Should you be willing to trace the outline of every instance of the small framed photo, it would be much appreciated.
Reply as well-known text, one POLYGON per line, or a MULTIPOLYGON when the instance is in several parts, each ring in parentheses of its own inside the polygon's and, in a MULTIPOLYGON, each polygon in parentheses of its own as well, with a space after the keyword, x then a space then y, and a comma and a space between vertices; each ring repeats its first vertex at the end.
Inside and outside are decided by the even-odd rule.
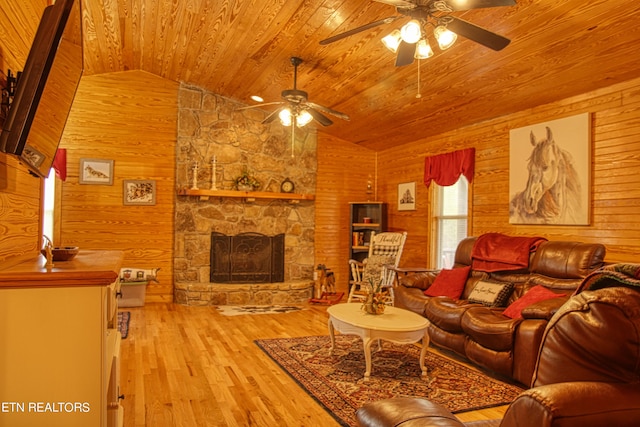
POLYGON ((113 169, 114 161, 112 160, 98 159, 80 158, 79 179, 79 184, 106 185, 113 185, 113 169))
POLYGON ((404 183, 398 184, 398 210, 403 211, 416 210, 416 185, 414 181, 409 183, 404 183))
POLYGON ((26 143, 22 153, 21 158, 33 166, 37 168, 42 164, 46 156, 30 145, 26 143))
POLYGON ((124 180, 123 203, 125 205, 156 205, 156 180, 124 180))

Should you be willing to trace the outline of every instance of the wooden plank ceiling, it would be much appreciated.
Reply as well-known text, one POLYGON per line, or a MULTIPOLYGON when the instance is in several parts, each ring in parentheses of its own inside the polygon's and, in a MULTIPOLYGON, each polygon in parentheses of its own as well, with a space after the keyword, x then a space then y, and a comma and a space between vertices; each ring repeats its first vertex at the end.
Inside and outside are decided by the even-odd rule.
POLYGON ((421 61, 419 74, 417 63, 403 67, 394 67, 395 56, 380 44, 380 38, 409 21, 406 17, 325 46, 320 46, 319 41, 355 27, 397 14, 392 6, 368 0, 83 0, 85 16, 86 75, 140 69, 165 78, 198 86, 248 105, 255 103, 248 98, 256 93, 268 101, 280 101, 280 90, 293 88, 293 68, 288 58, 296 55, 304 60, 298 72, 298 88, 308 92, 310 101, 347 113, 352 119, 348 122, 335 118, 334 125, 321 130, 343 139, 377 150, 584 92, 640 76, 637 48, 640 44, 640 2, 633 0, 586 1, 582 0, 517 0, 517 6, 487 8, 453 13, 459 17, 511 39, 512 43, 499 53, 461 37, 451 49, 443 52, 434 46, 435 57, 421 61))

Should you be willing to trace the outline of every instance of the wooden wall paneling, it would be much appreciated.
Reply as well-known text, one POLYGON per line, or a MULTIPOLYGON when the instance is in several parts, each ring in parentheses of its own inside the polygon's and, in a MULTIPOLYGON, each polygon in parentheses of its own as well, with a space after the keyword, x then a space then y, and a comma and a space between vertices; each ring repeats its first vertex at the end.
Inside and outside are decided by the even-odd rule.
MULTIPOLYGON (((0 263, 7 265, 37 255, 39 249, 41 229, 40 203, 41 181, 29 175, 26 168, 19 164, 16 158, 0 153, 0 263)), ((5 2, 0 5, 0 82, 5 86, 7 72, 10 68, 14 76, 23 69, 42 11, 46 5, 46 0, 24 0, 17 9, 14 2, 5 2)), ((0 125, 4 124, 4 118, 0 116, 0 125)))
POLYGON ((39 250, 41 227, 40 196, 41 192, 41 180, 30 175, 25 167, 19 164, 16 158, 0 153, 0 262, 4 265, 10 262, 15 263, 27 258, 36 256, 39 250))
POLYGON ((7 69, 11 69, 13 75, 22 70, 36 31, 42 12, 47 4, 46 0, 24 0, 19 3, 9 2, 4 2, 0 7, 0 75, 6 76, 7 69))
POLYGON ((349 230, 349 202, 373 200, 372 196, 367 197, 366 188, 368 177, 375 179, 375 152, 323 133, 318 132, 318 176, 316 186, 316 197, 315 264, 324 264, 334 271, 338 291, 347 293, 350 274, 348 268, 348 259, 350 241, 349 230))
POLYGON ((428 252, 427 237, 429 233, 429 190, 424 184, 424 154, 414 149, 404 150, 392 150, 390 157, 386 151, 379 159, 379 185, 383 200, 388 202, 388 227, 390 231, 407 231, 407 238, 400 262, 400 267, 427 267, 428 252), (416 211, 398 211, 398 184, 407 182, 416 182, 416 211))
MULTIPOLYGON (((513 235, 540 235, 553 240, 572 240, 604 243, 607 247, 607 262, 639 262, 640 238, 634 231, 640 223, 640 173, 640 121, 640 78, 631 81, 519 112, 425 139, 420 139, 400 147, 394 147, 379 153, 381 180, 391 182, 404 182, 417 180, 424 156, 476 146, 476 166, 473 184, 473 216, 470 230, 473 236, 488 232, 501 232, 513 235), (587 226, 521 225, 509 224, 508 204, 509 200, 509 129, 577 114, 590 111, 592 122, 591 224, 587 226)), ((405 212, 390 209, 390 225, 409 225, 408 234, 423 234, 425 215, 420 205, 417 211, 405 212)), ((388 188, 384 200, 394 200, 393 188, 388 188)), ((408 238, 407 251, 412 251, 413 247, 408 238)))
POLYGON ((173 262, 175 179, 175 151, 178 111, 177 106, 178 84, 144 72, 133 71, 95 76, 83 77, 61 144, 68 150, 68 179, 62 186, 61 209, 61 230, 62 244, 94 249, 119 249, 125 252, 125 267, 146 268, 162 268, 158 274, 159 283, 151 283, 147 288, 147 301, 171 301, 173 293, 173 262), (114 185, 94 185, 78 184, 80 158, 114 159, 114 185), (156 206, 123 206, 123 180, 156 180, 156 206))

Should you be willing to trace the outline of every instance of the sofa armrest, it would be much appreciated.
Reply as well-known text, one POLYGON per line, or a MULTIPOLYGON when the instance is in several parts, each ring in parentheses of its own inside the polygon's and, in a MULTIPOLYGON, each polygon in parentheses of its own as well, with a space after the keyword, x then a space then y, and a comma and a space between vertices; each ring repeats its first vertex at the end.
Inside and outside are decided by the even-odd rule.
POLYGON ((437 403, 422 398, 412 397, 397 397, 388 399, 369 402, 364 405, 356 411, 356 418, 357 426, 362 427, 423 427, 427 426, 450 427, 464 427, 465 425, 460 421, 443 406, 437 403))
POLYGON ((399 276, 398 281, 399 285, 409 288, 418 288, 422 290, 425 290, 432 284, 439 272, 439 270, 427 270, 429 271, 424 271, 413 273, 408 274, 404 276, 399 276))
POLYGON ((524 319, 536 319, 549 320, 569 298, 568 296, 562 296, 560 297, 552 298, 547 300, 536 302, 524 308, 521 313, 524 319))
POLYGON ((605 426, 628 427, 637 426, 640 418, 640 389, 637 384, 608 383, 598 382, 567 382, 540 386, 527 390, 520 394, 509 407, 500 426, 505 427, 549 427, 561 425, 565 427, 586 427, 605 426))

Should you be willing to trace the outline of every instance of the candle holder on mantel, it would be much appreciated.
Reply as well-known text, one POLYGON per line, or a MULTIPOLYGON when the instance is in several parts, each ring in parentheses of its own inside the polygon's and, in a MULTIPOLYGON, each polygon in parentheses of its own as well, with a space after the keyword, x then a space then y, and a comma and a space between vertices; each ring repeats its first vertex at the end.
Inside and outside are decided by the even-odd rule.
POLYGON ((195 162, 194 166, 193 167, 193 174, 192 179, 193 183, 191 189, 193 190, 197 190, 199 189, 198 184, 198 162, 195 162))
POLYGON ((212 160, 211 173, 211 185, 210 190, 220 190, 224 189, 224 165, 218 163, 215 155, 212 160))

